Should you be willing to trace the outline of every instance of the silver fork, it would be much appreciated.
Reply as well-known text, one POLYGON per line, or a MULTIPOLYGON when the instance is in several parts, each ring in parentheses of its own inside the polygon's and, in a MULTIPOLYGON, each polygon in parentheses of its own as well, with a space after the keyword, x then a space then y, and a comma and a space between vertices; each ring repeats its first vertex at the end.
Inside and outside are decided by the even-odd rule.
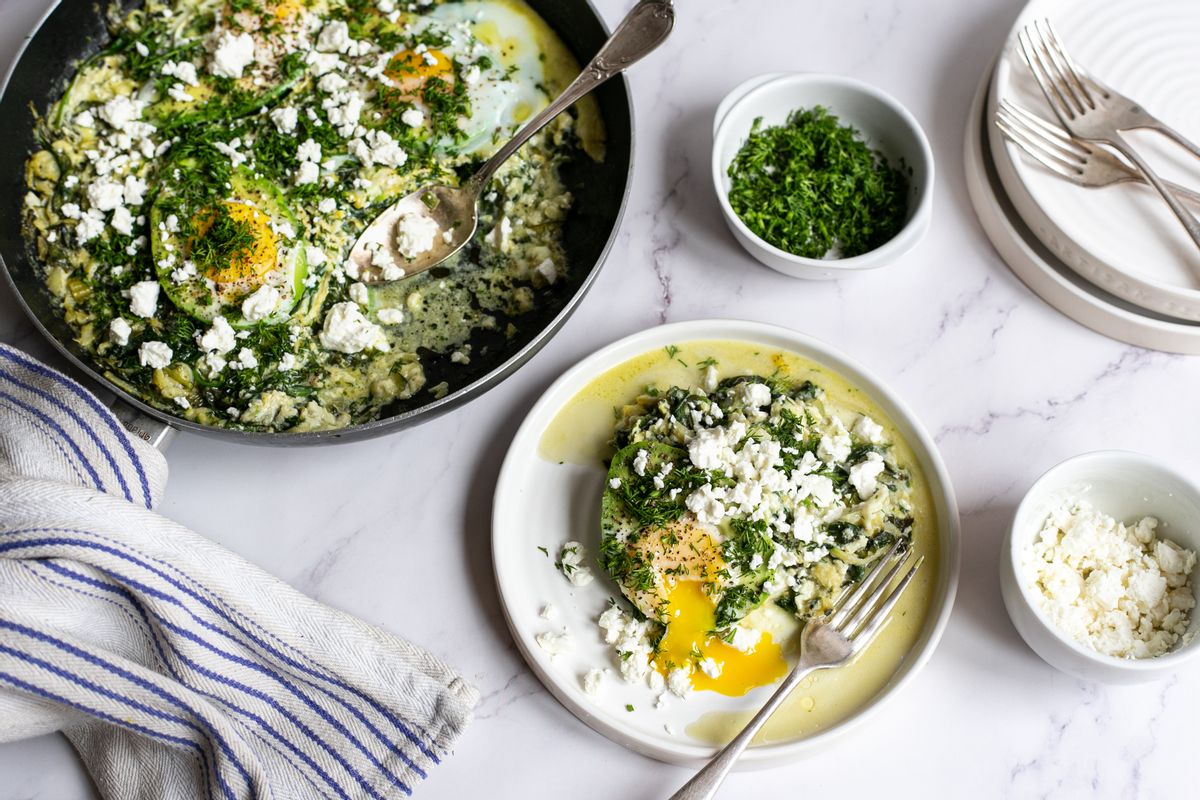
POLYGON ((800 659, 796 666, 747 726, 690 781, 672 796, 670 800, 711 800, 738 758, 768 719, 806 676, 815 670, 839 666, 848 662, 868 645, 890 619, 891 612, 923 561, 923 557, 916 560, 894 587, 892 582, 909 561, 909 550, 903 540, 898 540, 872 568, 862 582, 845 593, 827 617, 810 619, 802 631, 800 659))
MULTIPOLYGON (((1075 138, 1109 145, 1126 157, 1146 178, 1159 193, 1183 225, 1196 246, 1200 249, 1200 223, 1182 204, 1145 160, 1130 146, 1121 131, 1142 126, 1143 118, 1129 106, 1126 99, 1088 83, 1061 44, 1047 19, 1025 27, 1017 36, 1022 53, 1046 99, 1064 127, 1075 138)), ((1200 275, 1200 263, 1192 262, 1192 269, 1200 275)))
MULTIPOLYGON (((1045 120, 1022 107, 1002 98, 994 121, 998 129, 1021 150, 1047 169, 1075 184, 1087 187, 1101 187, 1124 182, 1146 183, 1145 177, 1120 159, 1105 149, 1074 138, 1060 127, 1045 120)), ((1196 203, 1200 203, 1200 193, 1170 181, 1163 181, 1175 194, 1196 203)))

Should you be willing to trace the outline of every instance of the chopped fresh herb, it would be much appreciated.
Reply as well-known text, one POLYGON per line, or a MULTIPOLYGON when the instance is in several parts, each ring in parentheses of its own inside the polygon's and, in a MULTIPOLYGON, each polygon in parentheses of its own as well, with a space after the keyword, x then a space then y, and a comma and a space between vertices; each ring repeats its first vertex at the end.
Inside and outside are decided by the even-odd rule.
POLYGON ((625 708, 627 712, 632 712, 636 709, 635 708, 632 704, 626 704, 625 708))
POLYGON ((546 557, 550 556, 549 552, 547 548, 543 546, 538 546, 537 549, 543 553, 546 557))
POLYGON ((906 222, 908 181, 903 172, 889 164, 881 152, 868 146, 854 128, 843 124, 824 107, 794 110, 783 125, 763 127, 761 118, 754 121, 747 139, 728 168, 731 185, 728 197, 733 210, 756 235, 780 249, 807 258, 852 257, 877 248, 895 236, 906 222))
POLYGON ((698 367, 702 369, 706 369, 710 367, 716 367, 719 363, 717 359, 711 356, 707 357, 698 363, 698 367))

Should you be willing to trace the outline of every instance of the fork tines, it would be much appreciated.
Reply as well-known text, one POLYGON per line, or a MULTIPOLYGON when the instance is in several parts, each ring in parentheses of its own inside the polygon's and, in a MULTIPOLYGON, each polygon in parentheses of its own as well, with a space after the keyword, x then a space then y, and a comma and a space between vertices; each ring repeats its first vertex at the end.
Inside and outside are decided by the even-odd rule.
POLYGON ((892 610, 923 561, 923 556, 912 562, 910 549, 906 540, 898 538, 885 555, 880 558, 860 583, 848 591, 841 597, 828 617, 827 624, 837 630, 854 644, 855 650, 869 642, 888 620, 892 610), (911 564, 910 568, 893 587, 893 581, 905 566, 911 564))

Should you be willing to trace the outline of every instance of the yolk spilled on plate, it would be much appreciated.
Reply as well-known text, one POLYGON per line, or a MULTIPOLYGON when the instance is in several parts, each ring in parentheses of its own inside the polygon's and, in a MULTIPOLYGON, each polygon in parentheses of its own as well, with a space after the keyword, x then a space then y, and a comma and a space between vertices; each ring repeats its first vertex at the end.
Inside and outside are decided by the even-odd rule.
POLYGON ((765 632, 752 652, 741 652, 712 633, 716 626, 716 607, 713 600, 704 590, 704 582, 696 580, 678 580, 669 594, 667 612, 669 622, 655 658, 656 667, 666 678, 673 668, 690 663, 697 664, 691 675, 693 689, 713 691, 728 696, 740 696, 759 686, 771 684, 782 678, 788 670, 779 645, 765 632), (698 661, 708 656, 722 667, 720 674, 713 679, 698 668, 698 661))

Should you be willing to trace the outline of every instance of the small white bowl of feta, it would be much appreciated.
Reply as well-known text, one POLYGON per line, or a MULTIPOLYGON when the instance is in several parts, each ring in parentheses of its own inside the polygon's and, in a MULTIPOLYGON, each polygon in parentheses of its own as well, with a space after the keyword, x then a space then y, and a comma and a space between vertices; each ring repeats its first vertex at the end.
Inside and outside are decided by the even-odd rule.
POLYGON ((1200 613, 1196 610, 1200 580, 1196 555, 1200 550, 1200 488, 1181 474, 1144 455, 1121 451, 1101 451, 1078 456, 1057 465, 1036 481, 1016 510, 1000 560, 1001 589, 1006 607, 1016 629, 1029 646, 1049 664, 1075 677, 1107 683, 1140 683, 1169 676, 1199 654, 1200 613))

